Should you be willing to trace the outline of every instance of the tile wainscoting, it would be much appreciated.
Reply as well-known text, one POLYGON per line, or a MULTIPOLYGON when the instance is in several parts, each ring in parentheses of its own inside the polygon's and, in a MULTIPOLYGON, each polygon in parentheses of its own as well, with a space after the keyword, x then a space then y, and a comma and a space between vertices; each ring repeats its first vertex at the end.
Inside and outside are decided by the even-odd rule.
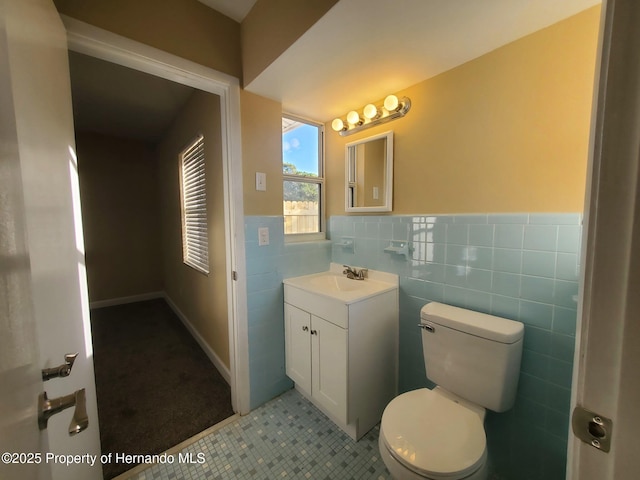
POLYGON ((254 409, 292 387, 293 383, 285 376, 284 315, 283 304, 284 300, 283 279, 327 270, 330 262, 331 254, 331 243, 327 241, 319 242, 284 244, 284 219, 280 216, 245 216, 245 246, 246 252, 250 386, 250 408, 254 409), (269 245, 258 246, 258 230, 261 226, 269 228, 269 245))
POLYGON ((417 326, 420 308, 429 301, 438 301, 518 320, 525 324, 525 342, 516 406, 505 414, 489 414, 486 422, 491 459, 495 471, 503 478, 534 479, 564 478, 576 320, 582 214, 560 214, 523 213, 519 214, 334 216, 329 219, 328 243, 284 244, 283 217, 245 217, 248 289, 251 407, 257 407, 292 386, 284 372, 283 278, 327 270, 330 261, 395 273, 400 276, 400 392, 430 385, 425 376, 420 332, 417 326), (270 227, 270 246, 258 246, 257 228, 270 227))

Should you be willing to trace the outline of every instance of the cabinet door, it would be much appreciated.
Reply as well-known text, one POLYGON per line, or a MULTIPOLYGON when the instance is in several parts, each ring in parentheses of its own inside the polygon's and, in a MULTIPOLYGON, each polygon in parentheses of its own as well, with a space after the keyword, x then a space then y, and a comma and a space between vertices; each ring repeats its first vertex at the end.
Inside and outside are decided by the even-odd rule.
POLYGON ((312 363, 313 380, 312 389, 314 399, 338 420, 347 423, 347 338, 348 330, 341 328, 318 317, 311 315, 312 363))
POLYGON ((311 346, 310 323, 310 314, 291 305, 285 303, 285 335, 286 373, 297 385, 300 388, 310 395, 312 394, 311 375, 311 346))

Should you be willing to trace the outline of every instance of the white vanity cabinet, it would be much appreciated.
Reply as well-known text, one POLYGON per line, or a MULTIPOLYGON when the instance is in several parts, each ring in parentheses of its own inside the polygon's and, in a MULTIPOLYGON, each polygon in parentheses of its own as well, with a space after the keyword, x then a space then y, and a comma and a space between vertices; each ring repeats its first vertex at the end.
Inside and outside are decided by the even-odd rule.
POLYGON ((344 423, 347 421, 347 355, 348 330, 335 325, 323 319, 289 304, 285 304, 286 373, 304 393, 311 396, 315 403, 332 416, 344 423))
MULTIPOLYGON (((285 337, 286 373, 295 383, 297 389, 356 441, 379 422, 384 408, 397 395, 398 331, 398 293, 397 284, 377 284, 377 290, 342 295, 340 299, 323 289, 305 288, 305 281, 320 275, 314 275, 285 280, 285 337)), ((353 285, 354 289, 364 290, 364 285, 353 285)), ((351 284, 344 284, 343 288, 350 288, 351 284)))

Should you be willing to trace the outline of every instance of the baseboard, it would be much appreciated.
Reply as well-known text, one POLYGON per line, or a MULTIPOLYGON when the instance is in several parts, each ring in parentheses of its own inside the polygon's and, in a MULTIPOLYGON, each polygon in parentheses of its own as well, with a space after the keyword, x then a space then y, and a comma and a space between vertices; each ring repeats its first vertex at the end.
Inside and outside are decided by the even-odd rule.
POLYGON ((166 296, 162 290, 157 292, 151 292, 143 294, 136 295, 109 299, 91 302, 89 305, 90 309, 107 307, 149 300, 160 298, 165 298, 166 296))
POLYGON ((229 385, 231 384, 231 375, 230 371, 200 334, 193 326, 189 320, 166 293, 164 293, 163 297, 172 310, 180 319, 184 325, 189 331, 222 376, 229 385))

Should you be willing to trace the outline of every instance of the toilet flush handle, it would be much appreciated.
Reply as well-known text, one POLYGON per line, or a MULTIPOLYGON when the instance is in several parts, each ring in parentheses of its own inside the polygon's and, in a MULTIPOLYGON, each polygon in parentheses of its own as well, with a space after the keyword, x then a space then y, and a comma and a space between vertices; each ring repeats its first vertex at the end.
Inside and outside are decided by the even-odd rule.
POLYGON ((433 333, 435 332, 435 328, 433 325, 426 323, 421 323, 417 325, 422 329, 427 331, 431 333, 433 333))

